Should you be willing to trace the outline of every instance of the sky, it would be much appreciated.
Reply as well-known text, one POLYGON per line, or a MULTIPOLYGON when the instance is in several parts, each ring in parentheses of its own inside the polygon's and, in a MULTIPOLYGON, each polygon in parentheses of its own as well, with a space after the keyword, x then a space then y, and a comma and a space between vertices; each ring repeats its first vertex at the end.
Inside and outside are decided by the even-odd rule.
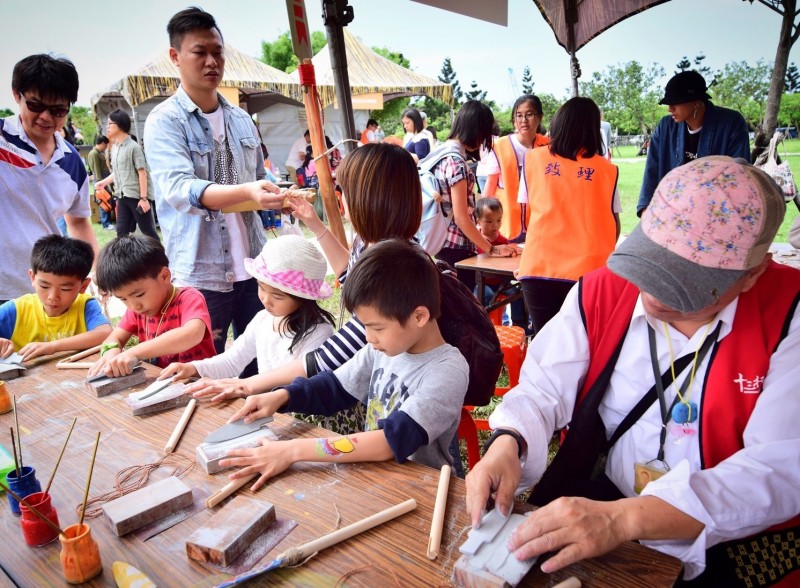
MULTIPOLYGON (((88 106, 93 95, 154 59, 169 46, 165 26, 172 14, 193 3, 214 14, 227 43, 246 53, 260 58, 262 41, 273 41, 288 28, 285 0, 77 0, 73 2, 38 0, 32 6, 18 0, 0 0, 0 87, 0 106, 17 111, 10 88, 13 65, 32 53, 53 52, 71 58, 81 77, 78 104, 88 106)), ((497 104, 510 105, 517 96, 511 82, 512 76, 520 89, 523 67, 531 67, 535 92, 551 93, 559 97, 570 95, 569 59, 531 0, 509 0, 509 27, 503 27, 406 0, 349 0, 356 16, 348 29, 370 47, 385 47, 404 54, 416 72, 436 78, 446 57, 450 57, 462 89, 468 89, 473 79, 497 104)), ((578 51, 583 81, 613 65, 635 60, 645 64, 660 63, 666 71, 662 86, 674 72, 676 63, 684 56, 707 55, 704 63, 716 70, 731 61, 773 61, 780 28, 780 16, 757 2, 752 5, 741 0, 672 0, 628 19, 601 34, 578 51)), ((312 30, 324 31, 319 0, 305 0, 312 30)), ((798 43, 790 55, 790 61, 800 61, 798 43)))

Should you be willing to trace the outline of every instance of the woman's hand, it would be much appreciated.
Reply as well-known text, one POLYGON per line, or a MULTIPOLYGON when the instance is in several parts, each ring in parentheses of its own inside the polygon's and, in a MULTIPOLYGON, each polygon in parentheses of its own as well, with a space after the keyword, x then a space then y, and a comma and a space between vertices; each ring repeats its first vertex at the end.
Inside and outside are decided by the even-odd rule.
POLYGON ((228 451, 227 457, 219 462, 220 467, 240 467, 243 468, 229 475, 231 480, 260 473, 261 475, 250 488, 253 492, 264 485, 266 481, 288 469, 294 462, 289 447, 293 441, 272 441, 266 438, 261 438, 261 447, 254 448, 234 449, 228 451))
POLYGON ((190 363, 173 362, 161 371, 157 379, 160 380, 172 378, 176 381, 183 380, 197 376, 198 372, 194 365, 190 363))
POLYGON ((512 257, 520 254, 520 249, 514 244, 504 244, 502 245, 498 245, 493 247, 492 256, 501 257, 512 257))
POLYGON ((295 217, 300 219, 317 237, 321 236, 324 232, 326 228, 324 224, 319 218, 312 204, 302 198, 294 197, 289 197, 288 200, 290 207, 295 217))
POLYGON ((245 398, 256 393, 251 388, 246 379, 232 378, 215 379, 203 378, 198 381, 185 387, 184 394, 190 394, 195 398, 201 398, 213 395, 210 402, 215 403, 240 398, 245 398))
POLYGON ((288 392, 283 389, 279 389, 272 392, 250 396, 246 400, 244 406, 230 417, 227 423, 231 423, 244 418, 244 423, 248 424, 259 418, 271 416, 288 401, 288 392))

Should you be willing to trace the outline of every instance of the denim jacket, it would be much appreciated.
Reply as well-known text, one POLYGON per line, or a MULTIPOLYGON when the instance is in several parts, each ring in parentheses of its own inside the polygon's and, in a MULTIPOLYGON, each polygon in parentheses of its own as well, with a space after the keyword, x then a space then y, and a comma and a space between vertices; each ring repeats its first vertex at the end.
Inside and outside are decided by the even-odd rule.
MULTIPOLYGON (((651 137, 637 209, 639 215, 648 206, 658 184, 669 171, 683 164, 684 156, 684 144, 686 123, 675 123, 669 115, 662 118, 651 137)), ((712 155, 721 155, 744 158, 749 162, 749 137, 747 125, 741 114, 730 109, 714 106, 711 102, 707 102, 697 152, 697 158, 712 155)))
MULTIPOLYGON (((233 286, 233 266, 229 236, 223 212, 204 208, 200 200, 205 189, 214 182, 214 144, 210 124, 180 86, 174 95, 153 109, 146 120, 144 137, 146 154, 154 180, 157 212, 173 277, 177 283, 222 292, 232 291, 233 286)), ((265 178, 262 152, 253 121, 245 111, 228 103, 222 96, 218 96, 224 117, 226 133, 240 182, 245 183, 265 178)), ((259 219, 255 212, 242 212, 247 235, 249 258, 259 254, 265 242, 259 219)))

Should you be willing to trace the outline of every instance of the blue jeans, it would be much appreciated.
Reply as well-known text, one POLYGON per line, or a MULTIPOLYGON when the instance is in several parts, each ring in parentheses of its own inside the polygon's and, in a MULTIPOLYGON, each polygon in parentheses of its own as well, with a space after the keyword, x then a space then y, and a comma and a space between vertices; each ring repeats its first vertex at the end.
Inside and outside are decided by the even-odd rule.
POLYGON ((62 236, 68 236, 68 231, 66 221, 64 217, 63 216, 58 219, 57 219, 56 223, 62 236))
POLYGON ((277 212, 273 209, 269 209, 265 210, 261 210, 260 213, 261 218, 263 227, 266 229, 276 226, 275 217, 277 212))
POLYGON ((99 207, 99 212, 101 223, 104 228, 110 228, 113 224, 112 218, 112 214, 110 211, 106 211, 101 207, 99 207))
MULTIPOLYGON (((519 299, 510 303, 511 310, 510 314, 511 324, 516 326, 527 327, 528 323, 528 319, 524 299, 519 299)), ((492 300, 496 293, 504 285, 492 286, 484 284, 485 295, 483 305, 488 305, 492 300)), ((509 285, 502 289, 500 293, 507 295, 512 295, 515 291, 514 285, 509 285)), ((508 313, 507 310, 504 314, 503 324, 507 324, 506 317, 508 313)), ((473 292, 476 297, 478 297, 477 286, 473 292)))
MULTIPOLYGON (((254 277, 243 281, 234 282, 232 292, 220 292, 203 289, 198 290, 203 294, 210 314, 214 344, 217 354, 224 352, 229 328, 233 324, 233 335, 234 339, 241 335, 256 314, 265 307, 258 298, 258 285, 254 277)), ((249 377, 258 373, 257 363, 254 359, 243 371, 239 377, 249 377)))

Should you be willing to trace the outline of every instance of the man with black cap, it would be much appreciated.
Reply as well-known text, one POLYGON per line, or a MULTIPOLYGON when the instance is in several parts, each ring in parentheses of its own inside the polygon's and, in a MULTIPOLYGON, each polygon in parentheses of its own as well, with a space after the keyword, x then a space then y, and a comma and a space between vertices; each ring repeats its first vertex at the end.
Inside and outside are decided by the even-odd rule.
POLYGON ((671 170, 697 158, 712 155, 725 155, 749 160, 749 137, 747 124, 741 114, 732 110, 715 106, 711 103, 704 78, 697 71, 683 71, 672 77, 666 85, 664 96, 659 103, 669 106, 670 114, 662 118, 651 136, 637 210, 638 217, 648 205, 659 182, 671 170))
POLYGON ((700 158, 666 174, 639 225, 608 259, 607 267, 587 274, 571 292, 558 315, 536 336, 528 350, 518 387, 509 392, 489 419, 493 432, 481 460, 467 477, 467 508, 476 526, 491 495, 503 515, 509 512, 515 493, 535 485, 529 501, 540 506, 513 534, 508 545, 519 560, 554 552, 541 566, 546 573, 611 550, 632 539, 682 560, 687 585, 744 586, 797 586, 800 581, 798 539, 800 532, 800 399, 796 384, 800 375, 800 271, 773 262, 768 249, 783 219, 786 208, 780 188, 760 169, 727 157, 700 158), (548 466, 548 443, 554 431, 570 426, 552 463, 548 466))

